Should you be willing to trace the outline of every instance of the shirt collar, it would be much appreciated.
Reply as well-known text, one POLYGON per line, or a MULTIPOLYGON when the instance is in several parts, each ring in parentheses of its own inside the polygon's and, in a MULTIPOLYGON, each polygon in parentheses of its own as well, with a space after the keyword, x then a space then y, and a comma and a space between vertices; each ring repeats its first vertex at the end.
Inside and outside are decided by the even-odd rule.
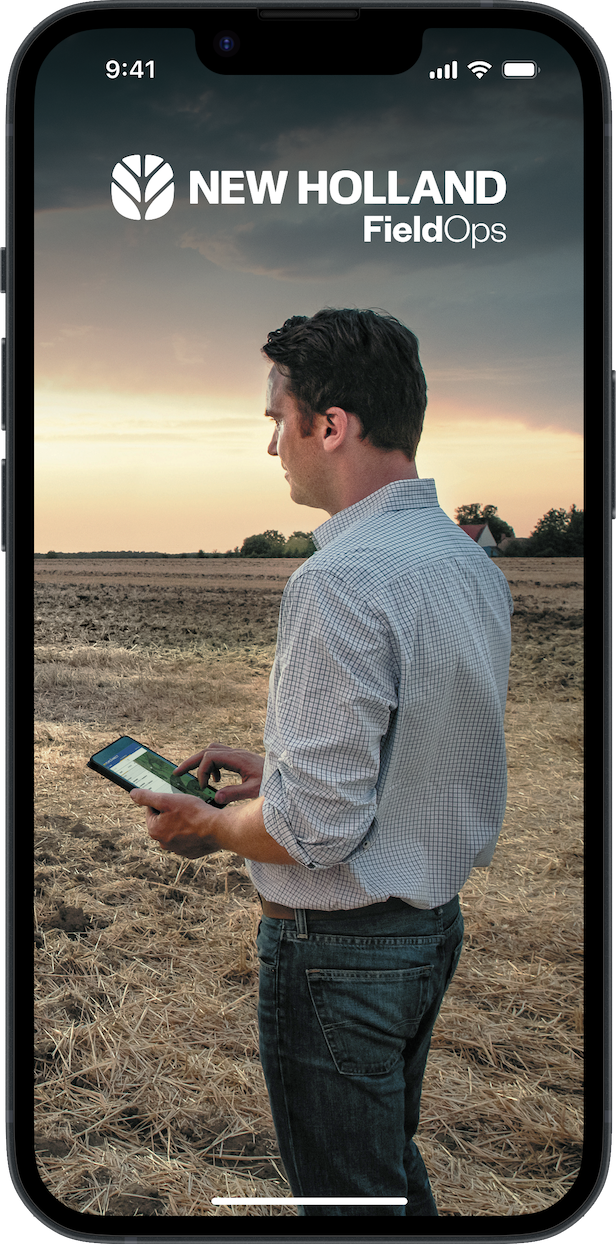
POLYGON ((312 533, 314 542, 318 548, 322 548, 342 532, 361 520, 388 511, 408 509, 420 509, 439 506, 434 479, 399 479, 388 484, 349 507, 341 511, 319 526, 312 533))

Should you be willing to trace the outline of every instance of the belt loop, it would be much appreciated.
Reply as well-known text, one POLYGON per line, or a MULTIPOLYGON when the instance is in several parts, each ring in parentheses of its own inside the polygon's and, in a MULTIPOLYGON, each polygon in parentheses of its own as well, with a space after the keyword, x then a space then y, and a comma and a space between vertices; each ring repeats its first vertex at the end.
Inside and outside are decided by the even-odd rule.
POLYGON ((294 914, 298 938, 307 939, 308 935, 306 915, 305 909, 294 909, 294 914))

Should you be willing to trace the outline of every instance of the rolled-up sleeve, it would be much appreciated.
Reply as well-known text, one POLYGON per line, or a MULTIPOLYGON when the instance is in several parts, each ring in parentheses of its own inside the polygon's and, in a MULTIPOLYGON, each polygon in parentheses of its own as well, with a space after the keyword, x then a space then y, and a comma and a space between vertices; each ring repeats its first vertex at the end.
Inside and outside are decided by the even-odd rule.
POLYGON ((291 856, 308 869, 329 868, 348 861, 361 846, 374 821, 382 743, 397 705, 397 665, 385 618, 375 608, 334 574, 321 572, 306 565, 306 572, 292 579, 285 590, 281 607, 277 652, 271 677, 265 733, 266 761, 261 788, 264 797, 263 816, 267 833, 284 846, 291 856))

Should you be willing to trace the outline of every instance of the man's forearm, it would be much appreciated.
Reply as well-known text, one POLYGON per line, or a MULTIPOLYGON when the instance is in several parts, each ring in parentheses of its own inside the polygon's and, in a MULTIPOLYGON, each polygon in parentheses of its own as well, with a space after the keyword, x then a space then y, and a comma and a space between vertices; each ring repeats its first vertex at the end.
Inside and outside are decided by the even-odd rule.
POLYGON ((232 851, 254 862, 295 865, 299 862, 289 854, 286 849, 267 833, 263 819, 262 810, 264 800, 261 796, 255 800, 243 800, 228 804, 216 814, 215 831, 215 838, 219 848, 232 851))

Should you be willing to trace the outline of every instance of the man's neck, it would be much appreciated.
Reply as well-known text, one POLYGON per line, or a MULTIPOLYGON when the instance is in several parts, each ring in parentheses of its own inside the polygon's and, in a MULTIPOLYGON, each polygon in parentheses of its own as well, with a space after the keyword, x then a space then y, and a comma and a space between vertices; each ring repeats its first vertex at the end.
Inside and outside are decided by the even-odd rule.
POLYGON ((359 467, 355 469, 352 475, 346 474, 337 480, 329 503, 326 509, 330 517, 366 498, 387 485, 396 481, 418 478, 415 462, 410 460, 400 451, 379 451, 364 460, 359 467))

